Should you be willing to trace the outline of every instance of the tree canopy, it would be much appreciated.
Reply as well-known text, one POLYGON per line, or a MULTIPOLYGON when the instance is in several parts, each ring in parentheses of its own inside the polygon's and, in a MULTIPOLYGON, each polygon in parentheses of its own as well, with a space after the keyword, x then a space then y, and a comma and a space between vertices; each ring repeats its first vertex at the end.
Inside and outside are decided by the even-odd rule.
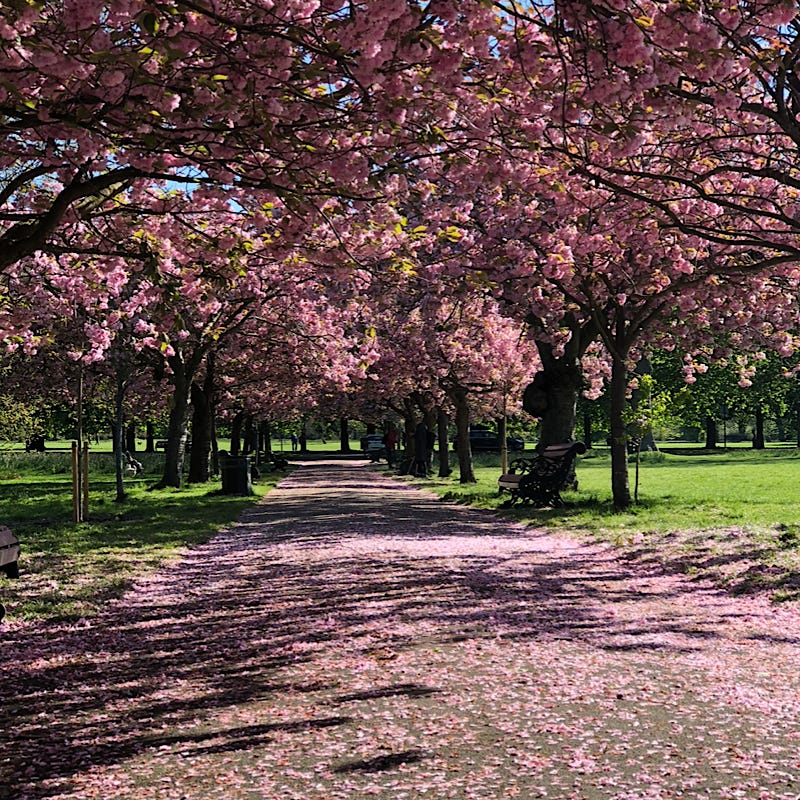
POLYGON ((177 485, 193 393, 227 414, 289 415, 329 402, 345 414, 379 417, 383 408, 429 416, 437 408, 467 425, 477 409, 492 415, 505 397, 521 402, 542 421, 543 443, 573 437, 577 396, 610 381, 614 497, 619 507, 629 504, 624 418, 632 366, 650 348, 681 352, 689 381, 700 364, 741 351, 740 380, 767 349, 790 358, 798 337, 800 81, 797 77, 798 7, 787 0, 723 3, 430 0, 385 0, 305 2, 76 0, 59 4, 7 0, 0 25, 0 333, 9 361, 54 351, 78 366, 137 373, 137 392, 172 396, 165 482, 177 485))

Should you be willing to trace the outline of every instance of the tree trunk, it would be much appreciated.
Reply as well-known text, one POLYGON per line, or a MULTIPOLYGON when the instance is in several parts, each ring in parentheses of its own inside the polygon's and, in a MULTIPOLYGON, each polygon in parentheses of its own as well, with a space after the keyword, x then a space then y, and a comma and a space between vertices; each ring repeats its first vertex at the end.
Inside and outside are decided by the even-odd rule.
MULTIPOLYGON (((76 438, 75 446, 77 451, 79 461, 84 450, 83 434, 84 436, 83 424, 84 402, 84 368, 82 362, 79 367, 78 381, 76 403, 76 426, 75 430, 76 438)), ((83 469, 78 468, 74 487, 75 493, 75 516, 74 520, 76 523, 84 521, 83 506, 81 499, 84 495, 84 482, 85 478, 83 469)))
POLYGON ((241 435, 242 425, 244 421, 244 412, 239 412, 234 416, 231 425, 230 455, 237 456, 241 453, 241 435))
POLYGON ((176 388, 174 395, 175 401, 170 411, 165 452, 164 473, 159 484, 160 488, 171 487, 180 488, 182 484, 182 476, 185 453, 185 447, 187 435, 187 421, 189 409, 189 391, 182 388, 179 392, 176 388))
POLYGON ((172 372, 170 377, 173 387, 173 392, 167 432, 163 476, 154 488, 181 488, 190 401, 190 395, 192 379, 197 367, 187 365, 180 354, 176 353, 168 359, 172 372))
POLYGON ((306 420, 307 419, 303 418, 299 438, 299 449, 301 453, 308 453, 307 439, 307 435, 306 420))
POLYGON ((115 462, 115 481, 116 491, 115 502, 124 502, 126 495, 123 478, 125 465, 124 444, 124 409, 125 381, 120 367, 118 365, 117 372, 115 400, 115 413, 112 428, 114 438, 113 443, 115 462))
POLYGON ((800 404, 798 404, 795 410, 796 418, 796 444, 799 449, 800 447, 800 404))
POLYGON ((779 442, 784 442, 787 440, 785 423, 786 419, 785 415, 780 415, 776 417, 776 421, 777 437, 779 442))
MULTIPOLYGON (((541 421, 539 447, 571 441, 574 437, 577 400, 583 385, 583 373, 581 360, 587 348, 598 336, 598 326, 594 320, 580 322, 568 314, 562 323, 571 330, 572 334, 561 355, 555 356, 553 346, 545 342, 537 342, 537 348, 542 364, 542 371, 537 373, 532 384, 527 387, 523 397, 523 409, 541 421), (529 403, 533 404, 533 409, 529 408, 529 403)), ((534 317, 530 321, 534 328, 541 323, 534 317)))
POLYGON ((148 421, 146 424, 146 440, 145 453, 155 453, 155 438, 154 427, 152 422, 148 421))
POLYGON ((400 474, 408 474, 414 461, 415 454, 414 449, 414 435, 416 424, 415 408, 413 403, 410 398, 405 398, 403 402, 402 416, 403 422, 403 457, 400 463, 400 474))
POLYGON ((430 475, 432 471, 434 440, 438 441, 438 436, 433 437, 433 431, 437 431, 438 421, 438 410, 436 406, 431 406, 424 414, 423 419, 427 430, 431 433, 426 451, 426 462, 427 474, 430 475))
POLYGON ((264 420, 261 424, 262 450, 268 457, 272 452, 272 430, 270 420, 264 420))
MULTIPOLYGON (((340 418, 339 423, 340 452, 344 453, 350 453, 351 451, 349 436, 349 420, 346 418, 340 418)), ((368 433, 371 427, 367 426, 368 433)), ((374 426, 370 426, 373 428, 373 434, 374 432, 374 426)))
POLYGON ((583 383, 582 367, 579 358, 568 353, 560 357, 553 356, 551 347, 543 344, 539 346, 543 369, 536 374, 532 383, 527 387, 523 396, 523 407, 526 412, 541 420, 539 448, 574 440, 577 402, 583 383))
POLYGON ((592 448, 592 420, 591 413, 586 409, 583 414, 583 441, 587 449, 587 450, 592 448))
POLYGON ((718 444, 718 439, 717 424, 715 419, 709 415, 705 419, 705 449, 716 449, 718 444))
POLYGON ((628 382, 628 374, 625 360, 614 356, 612 363, 612 371, 610 387, 610 406, 612 492, 613 503, 616 510, 624 510, 630 507, 631 503, 628 470, 628 447, 626 430, 624 420, 628 382))
POLYGON ((473 465, 469 434, 470 422, 470 411, 467 391, 460 387, 456 387, 448 393, 455 406, 455 422, 457 433, 457 453, 459 469, 459 483, 476 483, 473 465))
POLYGON ((210 467, 212 476, 219 476, 221 471, 220 467, 219 450, 217 434, 216 412, 214 408, 211 415, 211 463, 210 467))
MULTIPOLYGON (((637 481, 638 479, 638 458, 640 452, 657 452, 658 450, 652 426, 648 426, 651 427, 641 437, 637 450, 637 481)), ((636 366, 635 371, 637 375, 652 375, 652 366, 648 356, 642 356, 636 366)), ((640 401, 641 391, 637 388, 632 393, 630 404, 633 409, 637 408, 640 401)))
POLYGON ((755 412, 755 429, 753 439, 753 448, 756 449, 761 450, 765 449, 764 418, 764 413, 761 408, 757 408, 755 412))
POLYGON ((245 422, 243 438, 243 455, 250 455, 257 451, 258 444, 257 439, 258 433, 253 414, 247 416, 245 422))
POLYGON ((658 446, 652 431, 648 431, 642 438, 640 443, 639 450, 647 452, 658 452, 658 446))
POLYGON ((193 381, 191 391, 193 410, 192 435, 192 447, 189 455, 190 461, 188 481, 195 483, 207 483, 210 477, 210 456, 215 439, 215 400, 214 396, 215 382, 215 354, 211 351, 206 358, 206 372, 202 387, 193 381))
POLYGON ((196 382, 192 384, 191 391, 192 417, 192 442, 189 457, 189 464, 188 483, 207 483, 210 477, 209 460, 211 450, 212 428, 212 398, 208 392, 208 380, 202 388, 196 382))
POLYGON ((249 452, 257 455, 259 446, 259 423, 254 416, 251 419, 251 424, 248 439, 248 444, 249 452))
POLYGON ((449 430, 449 419, 447 413, 439 407, 437 415, 438 460, 439 465, 438 477, 448 477, 452 474, 452 470, 450 466, 449 442, 448 438, 449 430))
POLYGON ((115 495, 114 502, 124 502, 126 499, 126 494, 124 486, 124 470, 125 466, 124 447, 124 425, 120 425, 119 421, 115 418, 110 425, 112 437, 112 449, 114 461, 115 487, 115 495))
POLYGON ((126 438, 126 444, 125 449, 132 454, 137 451, 137 429, 135 423, 130 423, 126 428, 125 434, 126 438))

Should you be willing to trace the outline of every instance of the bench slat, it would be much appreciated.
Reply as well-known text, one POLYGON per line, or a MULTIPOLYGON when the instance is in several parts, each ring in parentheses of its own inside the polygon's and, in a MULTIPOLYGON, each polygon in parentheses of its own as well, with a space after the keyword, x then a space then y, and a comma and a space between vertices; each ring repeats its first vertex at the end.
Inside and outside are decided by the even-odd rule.
POLYGON ((519 486, 521 475, 515 474, 504 474, 497 480, 501 488, 515 488, 519 486))
POLYGON ((541 451, 540 455, 551 458, 557 458, 569 452, 573 449, 573 445, 563 444, 565 445, 552 445, 545 448, 541 451))

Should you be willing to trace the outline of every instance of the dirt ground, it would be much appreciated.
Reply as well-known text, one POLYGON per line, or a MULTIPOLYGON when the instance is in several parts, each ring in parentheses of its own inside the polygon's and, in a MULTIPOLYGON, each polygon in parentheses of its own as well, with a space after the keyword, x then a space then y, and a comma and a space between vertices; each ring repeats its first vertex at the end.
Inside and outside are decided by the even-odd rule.
POLYGON ((0 628, 2 713, 0 729, 0 799, 328 800, 369 798, 458 800, 518 798, 649 800, 697 798, 799 799, 800 788, 800 614, 796 605, 771 606, 763 596, 732 597, 704 583, 622 558, 616 550, 500 520, 495 514, 450 505, 358 462, 316 461, 297 470, 235 526, 142 582, 99 616, 72 626, 21 624, 0 628))

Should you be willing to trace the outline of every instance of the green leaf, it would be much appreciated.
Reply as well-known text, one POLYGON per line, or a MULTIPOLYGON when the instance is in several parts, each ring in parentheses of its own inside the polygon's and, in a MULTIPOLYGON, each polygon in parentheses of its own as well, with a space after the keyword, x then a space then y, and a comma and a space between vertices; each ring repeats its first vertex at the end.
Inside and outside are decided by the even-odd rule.
POLYGON ((141 22, 142 26, 146 32, 153 36, 156 35, 159 28, 159 20, 153 12, 148 12, 143 15, 141 22))

